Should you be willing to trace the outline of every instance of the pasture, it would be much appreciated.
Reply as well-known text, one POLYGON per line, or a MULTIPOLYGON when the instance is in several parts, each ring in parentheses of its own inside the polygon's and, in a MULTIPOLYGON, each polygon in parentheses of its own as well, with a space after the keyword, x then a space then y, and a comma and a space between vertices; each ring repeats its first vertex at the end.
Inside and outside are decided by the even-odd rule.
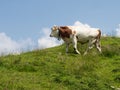
MULTIPOLYGON (((51 48, 41 50, 37 50, 30 52, 23 53, 20 55, 15 55, 1 56, 0 59, 0 90, 117 90, 120 86, 120 38, 112 37, 103 37, 101 38, 102 52, 104 54, 99 54, 99 52, 94 48, 88 52, 89 53, 85 56, 79 55, 74 53, 73 47, 71 46, 68 54, 65 53, 65 44, 51 48)), ((86 49, 86 45, 80 45, 79 43, 78 47, 79 51, 83 54, 84 50, 86 49)))

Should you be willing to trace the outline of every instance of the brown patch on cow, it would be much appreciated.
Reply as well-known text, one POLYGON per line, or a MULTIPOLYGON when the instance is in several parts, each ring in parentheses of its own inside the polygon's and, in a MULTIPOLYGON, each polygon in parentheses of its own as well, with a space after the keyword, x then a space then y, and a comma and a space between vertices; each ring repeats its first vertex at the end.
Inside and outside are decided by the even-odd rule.
POLYGON ((98 34, 96 38, 99 39, 101 38, 101 32, 102 31, 98 30, 98 34))
POLYGON ((66 26, 61 26, 60 29, 70 29, 66 26))
POLYGON ((66 26, 63 26, 59 27, 58 31, 59 29, 59 36, 62 38, 70 38, 71 33, 72 35, 72 30, 70 29, 66 26))

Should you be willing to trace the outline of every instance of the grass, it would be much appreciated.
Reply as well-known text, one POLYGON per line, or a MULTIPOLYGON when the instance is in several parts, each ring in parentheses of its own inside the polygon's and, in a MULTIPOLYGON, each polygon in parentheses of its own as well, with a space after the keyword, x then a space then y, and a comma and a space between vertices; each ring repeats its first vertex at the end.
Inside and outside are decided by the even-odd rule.
MULTIPOLYGON (((103 54, 101 56, 96 49, 93 49, 85 56, 74 54, 72 46, 70 46, 70 49, 68 54, 65 53, 65 46, 64 44, 60 46, 55 47, 42 50, 36 50, 31 52, 23 53, 20 55, 12 55, 4 56, 0 57, 0 90, 57 90, 55 89, 62 90, 117 90, 117 88, 120 88, 120 38, 110 37, 103 37, 101 40, 103 54)), ((78 45, 79 49, 82 53, 85 51, 86 45, 78 45)))

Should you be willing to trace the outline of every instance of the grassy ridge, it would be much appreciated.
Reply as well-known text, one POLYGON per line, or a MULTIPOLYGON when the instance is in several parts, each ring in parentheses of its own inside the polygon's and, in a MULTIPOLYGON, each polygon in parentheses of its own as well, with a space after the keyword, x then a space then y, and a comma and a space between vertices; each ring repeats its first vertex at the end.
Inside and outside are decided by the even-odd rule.
MULTIPOLYGON (((111 37, 101 38, 102 49, 103 53, 101 56, 96 49, 92 49, 87 56, 83 56, 75 54, 74 54, 72 46, 70 46, 70 52, 67 54, 65 54, 65 45, 63 45, 47 49, 42 50, 38 50, 21 54, 22 55, 9 55, 4 57, 0 57, 0 90, 57 90, 55 89, 62 90, 116 90, 113 88, 120 88, 120 38, 111 37)), ((78 45, 79 49, 82 53, 85 51, 86 45, 78 45)))

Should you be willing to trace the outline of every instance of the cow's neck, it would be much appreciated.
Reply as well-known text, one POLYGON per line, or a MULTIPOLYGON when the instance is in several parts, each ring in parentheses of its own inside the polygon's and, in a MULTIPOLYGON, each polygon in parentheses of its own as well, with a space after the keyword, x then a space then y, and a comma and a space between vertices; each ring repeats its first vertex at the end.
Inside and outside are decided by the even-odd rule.
POLYGON ((60 40, 61 39, 60 30, 58 28, 58 40, 60 40))

